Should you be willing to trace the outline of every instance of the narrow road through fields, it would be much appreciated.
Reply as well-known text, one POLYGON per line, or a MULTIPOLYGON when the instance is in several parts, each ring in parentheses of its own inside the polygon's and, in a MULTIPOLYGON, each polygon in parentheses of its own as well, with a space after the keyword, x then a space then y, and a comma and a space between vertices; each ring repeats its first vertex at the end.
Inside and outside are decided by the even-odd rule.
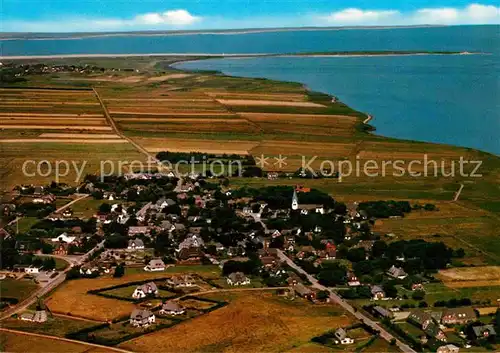
POLYGON ((104 102, 99 94, 95 88, 92 88, 96 97, 100 104, 104 113, 105 117, 115 134, 126 140, 142 153, 147 156, 149 160, 157 163, 159 167, 163 167, 168 169, 166 166, 161 163, 162 162, 144 148, 138 144, 130 138, 124 135, 118 128, 114 120, 111 116, 104 102))
POLYGON ((336 293, 330 289, 320 284, 317 279, 312 276, 296 264, 280 250, 278 248, 278 255, 281 260, 285 262, 291 267, 300 273, 304 274, 311 283, 314 288, 329 291, 331 300, 339 305, 355 317, 376 330, 380 332, 380 336, 388 342, 395 338, 396 344, 404 353, 417 353, 412 348, 395 337, 393 336, 381 326, 377 323, 353 308, 350 304, 345 301, 336 293))
POLYGON ((454 202, 458 201, 459 198, 462 191, 464 187, 464 186, 463 182, 461 185, 460 183, 460 187, 456 193, 454 197, 453 201, 456 201, 454 202))
POLYGON ((53 213, 59 213, 77 202, 86 198, 90 195, 88 194, 74 194, 78 196, 76 199, 62 206, 54 211, 53 213))
POLYGON ((92 343, 65 338, 60 337, 41 334, 27 332, 9 329, 3 328, 0 327, 0 332, 2 331, 11 333, 24 335, 29 336, 39 337, 59 341, 66 342, 99 348, 105 351, 110 350, 108 351, 113 351, 123 353, 132 353, 134 352, 123 349, 109 346, 106 346, 92 343))

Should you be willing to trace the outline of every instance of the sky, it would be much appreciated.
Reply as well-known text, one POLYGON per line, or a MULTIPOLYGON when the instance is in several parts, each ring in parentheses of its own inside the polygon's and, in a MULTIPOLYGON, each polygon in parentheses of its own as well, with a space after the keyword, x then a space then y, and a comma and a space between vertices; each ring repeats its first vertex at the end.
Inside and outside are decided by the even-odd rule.
POLYGON ((112 31, 212 29, 321 26, 404 25, 419 25, 500 24, 500 8, 497 1, 483 0, 476 2, 465 0, 339 0, 0 0, 0 32, 89 32, 112 31))

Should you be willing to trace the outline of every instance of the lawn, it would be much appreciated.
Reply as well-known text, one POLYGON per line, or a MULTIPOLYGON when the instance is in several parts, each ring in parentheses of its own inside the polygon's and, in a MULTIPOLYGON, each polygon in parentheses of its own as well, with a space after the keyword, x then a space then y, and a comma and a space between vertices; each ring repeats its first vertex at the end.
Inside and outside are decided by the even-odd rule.
POLYGON ((180 351, 184 352, 205 351, 216 349, 222 352, 251 352, 260 351, 271 352, 286 351, 309 342, 311 338, 324 332, 327 327, 335 328, 348 325, 352 320, 336 305, 317 305, 298 299, 294 301, 288 301, 269 293, 263 293, 259 294, 254 292, 242 294, 228 293, 220 293, 203 297, 218 299, 231 298, 230 304, 222 308, 188 321, 183 322, 171 328, 163 330, 122 343, 120 347, 138 352, 147 352, 152 347, 161 347, 166 351, 180 351), (229 323, 221 330, 221 323, 229 323), (189 336, 189 340, 183 339, 189 336))
MULTIPOLYGON (((25 233, 29 231, 32 227, 33 226, 40 221, 40 219, 36 217, 23 217, 18 220, 18 226, 19 233, 25 233)), ((12 226, 13 229, 16 230, 16 223, 13 223, 12 226)))
POLYGON ((88 197, 73 204, 71 207, 74 217, 85 218, 91 218, 96 214, 98 210, 100 205, 104 203, 109 204, 113 204, 117 203, 116 201, 102 200, 98 200, 88 197))
POLYGON ((14 298, 21 301, 28 297, 32 292, 39 287, 31 280, 21 279, 15 280, 17 279, 11 279, 7 278, 0 281, 0 298, 14 298))
MULTIPOLYGON (((58 258, 54 257, 54 258, 56 265, 55 270, 57 271, 61 271, 67 268, 69 264, 68 263, 68 262, 60 258, 58 258)), ((40 255, 37 257, 43 258, 47 258, 47 256, 40 255)))

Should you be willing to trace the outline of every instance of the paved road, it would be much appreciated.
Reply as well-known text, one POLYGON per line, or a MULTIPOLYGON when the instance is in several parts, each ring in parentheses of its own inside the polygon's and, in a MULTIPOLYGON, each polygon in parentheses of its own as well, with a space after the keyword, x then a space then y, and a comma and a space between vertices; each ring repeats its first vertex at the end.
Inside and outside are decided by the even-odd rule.
POLYGON ((396 344, 404 353, 417 353, 412 348, 393 336, 377 323, 353 308, 350 304, 345 301, 336 293, 330 289, 322 285, 313 277, 296 264, 280 250, 278 250, 278 254, 279 258, 297 271, 305 275, 312 284, 312 287, 321 290, 327 290, 330 294, 330 299, 342 307, 358 319, 362 321, 374 329, 380 332, 380 336, 387 341, 390 342, 393 338, 396 339, 396 344))
POLYGON ((81 341, 65 338, 53 336, 41 334, 15 330, 3 328, 0 328, 0 331, 29 336, 39 337, 49 339, 83 345, 93 347, 99 348, 99 351, 114 351, 122 353, 132 353, 132 351, 125 350, 120 348, 107 346, 81 341))

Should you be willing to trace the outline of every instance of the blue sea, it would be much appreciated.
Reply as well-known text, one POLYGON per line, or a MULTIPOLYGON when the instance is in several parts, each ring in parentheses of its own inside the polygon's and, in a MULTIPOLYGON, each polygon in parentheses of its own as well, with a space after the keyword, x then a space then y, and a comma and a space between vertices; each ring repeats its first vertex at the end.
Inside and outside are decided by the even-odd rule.
POLYGON ((386 29, 324 30, 294 31, 244 34, 192 34, 186 35, 101 37, 78 39, 22 40, 1 41, 1 54, 5 56, 26 55, 154 53, 203 53, 222 54, 319 52, 326 51, 408 50, 427 51, 464 51, 485 53, 480 55, 390 56, 382 57, 290 57, 235 59, 214 59, 176 64, 176 68, 218 70, 230 75, 250 77, 258 77, 301 82, 311 89, 333 94, 354 108, 374 116, 372 123, 381 135, 416 140, 443 143, 475 148, 500 155, 500 26, 458 26, 451 27, 386 29))

